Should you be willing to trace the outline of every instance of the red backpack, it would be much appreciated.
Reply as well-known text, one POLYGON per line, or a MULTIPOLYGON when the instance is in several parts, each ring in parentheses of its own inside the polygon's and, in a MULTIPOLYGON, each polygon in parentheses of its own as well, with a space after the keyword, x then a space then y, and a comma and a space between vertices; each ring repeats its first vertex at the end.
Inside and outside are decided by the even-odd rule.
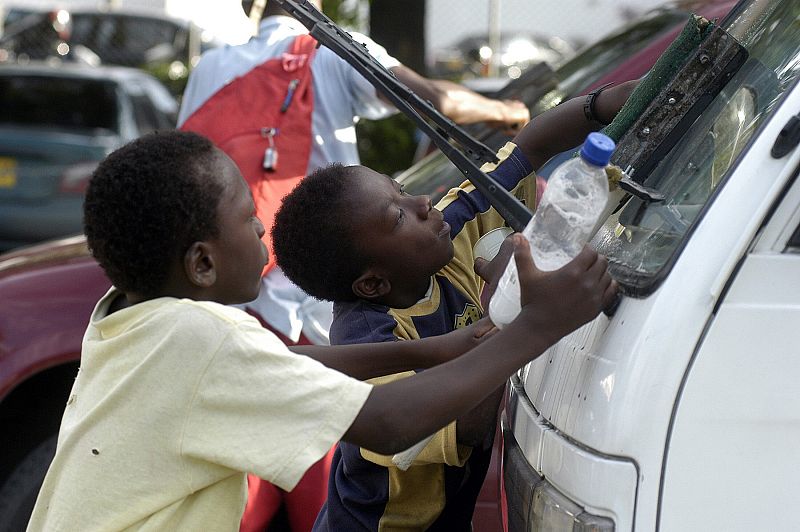
POLYGON ((269 234, 277 210, 284 196, 290 192, 305 175, 310 155, 313 102, 311 63, 318 42, 308 34, 295 37, 288 50, 280 58, 270 59, 230 82, 212 96, 186 120, 180 129, 196 132, 207 137, 236 163, 252 191, 258 215, 267 230, 264 239, 270 254, 270 261, 264 269, 263 275, 276 265, 269 234))

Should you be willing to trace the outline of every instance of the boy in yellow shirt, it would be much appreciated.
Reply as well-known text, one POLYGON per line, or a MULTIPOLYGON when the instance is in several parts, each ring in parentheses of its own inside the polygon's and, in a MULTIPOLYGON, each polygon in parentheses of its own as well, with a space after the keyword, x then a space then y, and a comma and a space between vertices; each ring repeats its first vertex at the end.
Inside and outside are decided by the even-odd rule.
MULTIPOLYGON (((526 244, 516 242, 524 305, 520 318, 463 355, 411 378, 378 387, 356 380, 416 367, 426 367, 447 359, 452 338, 434 338, 431 347, 403 341, 379 346, 303 347, 303 356, 293 353, 249 315, 229 305, 254 299, 267 256, 261 237, 265 229, 255 216, 252 196, 234 163, 205 138, 191 133, 171 131, 143 137, 114 152, 101 163, 90 183, 85 202, 85 229, 89 246, 114 285, 94 309, 84 340, 81 367, 62 418, 56 454, 44 482, 28 530, 237 530, 246 498, 245 474, 249 471, 288 490, 339 438, 387 455, 402 450, 478 404, 517 369, 562 336, 595 316, 614 296, 617 287, 607 274, 605 261, 589 249, 564 269, 547 274, 535 270, 526 244)), ((461 349, 472 340, 461 336, 461 349)))

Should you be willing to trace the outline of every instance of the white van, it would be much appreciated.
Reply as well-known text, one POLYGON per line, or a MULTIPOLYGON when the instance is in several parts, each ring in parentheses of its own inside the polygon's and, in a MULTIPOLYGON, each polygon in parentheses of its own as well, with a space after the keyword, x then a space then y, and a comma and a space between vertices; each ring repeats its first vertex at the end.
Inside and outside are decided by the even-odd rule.
POLYGON ((512 379, 504 421, 503 490, 509 530, 683 531, 696 530, 799 530, 800 524, 792 509, 800 498, 800 385, 800 179, 800 84, 800 0, 743 0, 720 24, 750 52, 746 62, 643 181, 666 197, 659 203, 630 198, 602 225, 592 243, 608 259, 625 295, 612 317, 602 315, 555 345, 512 379))

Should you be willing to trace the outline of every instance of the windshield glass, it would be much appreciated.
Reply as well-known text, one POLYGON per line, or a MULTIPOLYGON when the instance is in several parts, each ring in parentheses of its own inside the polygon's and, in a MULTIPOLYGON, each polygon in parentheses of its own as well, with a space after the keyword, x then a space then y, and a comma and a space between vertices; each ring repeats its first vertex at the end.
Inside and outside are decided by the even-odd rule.
POLYGON ((594 238, 593 246, 608 257, 615 277, 634 295, 643 295, 653 288, 658 275, 668 262, 717 187, 721 184, 754 133, 776 107, 784 91, 793 84, 800 68, 800 3, 756 0, 739 13, 725 29, 749 51, 748 60, 667 155, 644 181, 644 185, 660 190, 666 197, 665 201, 649 204, 635 198, 630 199, 622 209, 608 219, 594 238))

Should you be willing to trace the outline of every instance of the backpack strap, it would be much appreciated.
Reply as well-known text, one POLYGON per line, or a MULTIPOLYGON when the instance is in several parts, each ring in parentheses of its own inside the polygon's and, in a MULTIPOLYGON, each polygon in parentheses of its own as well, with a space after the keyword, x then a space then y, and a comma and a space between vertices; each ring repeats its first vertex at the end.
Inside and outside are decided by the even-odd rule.
POLYGON ((306 67, 310 68, 311 62, 319 45, 317 41, 311 35, 305 34, 296 37, 290 45, 288 50, 282 54, 282 63, 283 69, 287 72, 293 72, 306 67))

